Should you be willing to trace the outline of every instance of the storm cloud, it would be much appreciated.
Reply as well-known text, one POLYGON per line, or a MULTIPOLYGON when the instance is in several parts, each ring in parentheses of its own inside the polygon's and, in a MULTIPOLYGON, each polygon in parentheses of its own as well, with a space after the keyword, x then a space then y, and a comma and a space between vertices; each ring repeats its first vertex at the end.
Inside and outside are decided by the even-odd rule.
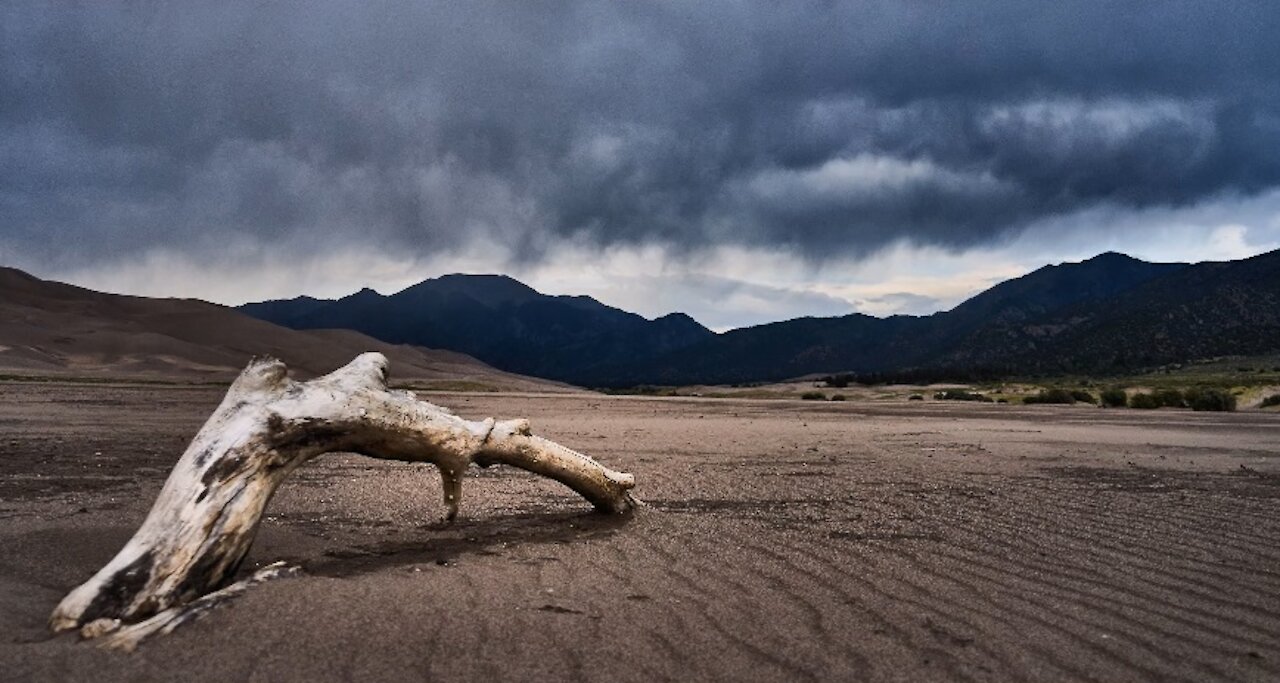
POLYGON ((195 257, 233 244, 287 245, 300 257, 354 246, 433 256, 495 242, 513 259, 536 262, 562 243, 599 248, 656 244, 676 255, 722 245, 782 249, 810 261, 867 254, 899 242, 961 250, 1009 236, 1031 224, 1087 210, 1186 206, 1221 196, 1254 196, 1280 184, 1280 8, 1271 2, 892 2, 160 3, 11 3, 0 13, 0 247, 30 262, 73 267, 163 248, 195 257))

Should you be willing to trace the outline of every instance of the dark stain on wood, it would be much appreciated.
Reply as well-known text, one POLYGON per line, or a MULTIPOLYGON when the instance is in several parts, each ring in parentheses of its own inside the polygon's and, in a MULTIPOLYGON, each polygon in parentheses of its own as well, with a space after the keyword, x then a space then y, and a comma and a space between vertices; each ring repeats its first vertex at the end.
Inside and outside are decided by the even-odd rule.
POLYGON ((278 415, 272 415, 268 420, 268 443, 271 448, 281 451, 318 448, 324 450, 332 449, 344 439, 350 436, 352 432, 351 425, 334 424, 328 420, 309 418, 288 422, 278 415))
POLYGON ((207 489, 216 483, 225 481, 242 468, 247 458, 247 454, 242 451, 230 451, 207 469, 200 479, 207 489))
MULTIPOLYGON (((153 554, 148 550, 132 562, 118 571, 106 582, 90 604, 81 615, 79 623, 84 624, 102 617, 115 618, 121 617, 130 603, 145 587, 151 578, 153 570, 153 554)), ((140 612, 131 616, 131 620, 139 620, 149 617, 151 613, 140 612)), ((148 603, 147 607, 154 611, 154 605, 148 603)))
POLYGON ((175 589, 175 594, 179 603, 186 602, 223 587, 234 575, 248 550, 248 545, 241 542, 243 534, 238 532, 229 532, 219 537, 216 541, 190 569, 183 580, 175 589))
POLYGON ((202 467, 208 460, 211 455, 211 447, 206 447, 201 452, 196 455, 194 460, 196 467, 202 467))

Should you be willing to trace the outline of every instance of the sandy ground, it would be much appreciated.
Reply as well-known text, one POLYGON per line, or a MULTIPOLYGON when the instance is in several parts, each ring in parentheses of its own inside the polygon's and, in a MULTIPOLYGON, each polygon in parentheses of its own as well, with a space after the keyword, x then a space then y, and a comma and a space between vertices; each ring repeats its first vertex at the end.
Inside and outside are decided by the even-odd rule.
POLYGON ((228 606, 126 656, 45 632, 44 619, 62 594, 107 561, 140 523, 174 459, 220 397, 218 389, 0 383, 0 678, 7 680, 799 680, 1278 680, 1280 670, 1280 417, 1273 414, 1112 411, 1082 407, 622 398, 595 396, 433 395, 465 416, 529 416, 538 431, 636 475, 647 507, 628 519, 600 517, 564 488, 510 470, 477 472, 467 481, 462 520, 443 526, 438 481, 431 469, 338 455, 322 458, 298 471, 273 501, 248 565, 286 559, 301 563, 308 575, 260 585, 228 606))

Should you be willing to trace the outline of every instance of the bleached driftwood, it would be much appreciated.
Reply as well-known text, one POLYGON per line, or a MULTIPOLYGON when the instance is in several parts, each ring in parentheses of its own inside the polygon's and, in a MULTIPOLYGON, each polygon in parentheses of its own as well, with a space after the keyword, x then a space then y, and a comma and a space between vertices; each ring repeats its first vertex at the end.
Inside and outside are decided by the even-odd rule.
POLYGON ((387 390, 387 359, 379 353, 366 353, 329 375, 305 382, 290 381, 284 363, 273 359, 254 359, 235 381, 220 404, 176 464, 147 518, 126 546, 92 578, 69 593, 50 615, 50 627, 56 631, 79 628, 86 638, 112 634, 109 642, 129 649, 148 634, 174 627, 218 601, 217 590, 229 591, 272 576, 256 576, 227 587, 251 545, 266 504, 282 481, 297 467, 322 453, 343 451, 385 459, 433 463, 440 469, 449 520, 458 512, 463 474, 469 465, 507 464, 561 481, 606 513, 624 513, 632 507, 633 476, 608 469, 590 458, 530 433, 527 420, 469 422, 408 392, 387 390))

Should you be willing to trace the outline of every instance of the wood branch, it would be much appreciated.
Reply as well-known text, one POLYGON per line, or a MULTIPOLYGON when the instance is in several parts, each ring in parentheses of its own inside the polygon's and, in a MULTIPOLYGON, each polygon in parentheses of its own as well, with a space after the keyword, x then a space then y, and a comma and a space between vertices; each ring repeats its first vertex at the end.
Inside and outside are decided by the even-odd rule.
POLYGON ((436 464, 440 470, 448 519, 456 517, 461 498, 461 481, 469 464, 506 464, 561 481, 605 513, 624 513, 632 508, 633 476, 606 468, 590 458, 551 441, 532 435, 527 420, 469 422, 408 392, 387 390, 387 359, 379 353, 366 353, 329 375, 306 382, 290 381, 282 361, 257 358, 244 370, 176 464, 145 521, 124 548, 94 576, 68 594, 49 617, 54 631, 82 628, 82 636, 95 637, 132 625, 141 638, 171 622, 187 620, 173 609, 186 606, 230 583, 251 545, 264 510, 275 490, 294 469, 316 456, 330 452, 353 452, 377 458, 436 464), (145 628, 141 623, 164 612, 170 616, 145 628))

